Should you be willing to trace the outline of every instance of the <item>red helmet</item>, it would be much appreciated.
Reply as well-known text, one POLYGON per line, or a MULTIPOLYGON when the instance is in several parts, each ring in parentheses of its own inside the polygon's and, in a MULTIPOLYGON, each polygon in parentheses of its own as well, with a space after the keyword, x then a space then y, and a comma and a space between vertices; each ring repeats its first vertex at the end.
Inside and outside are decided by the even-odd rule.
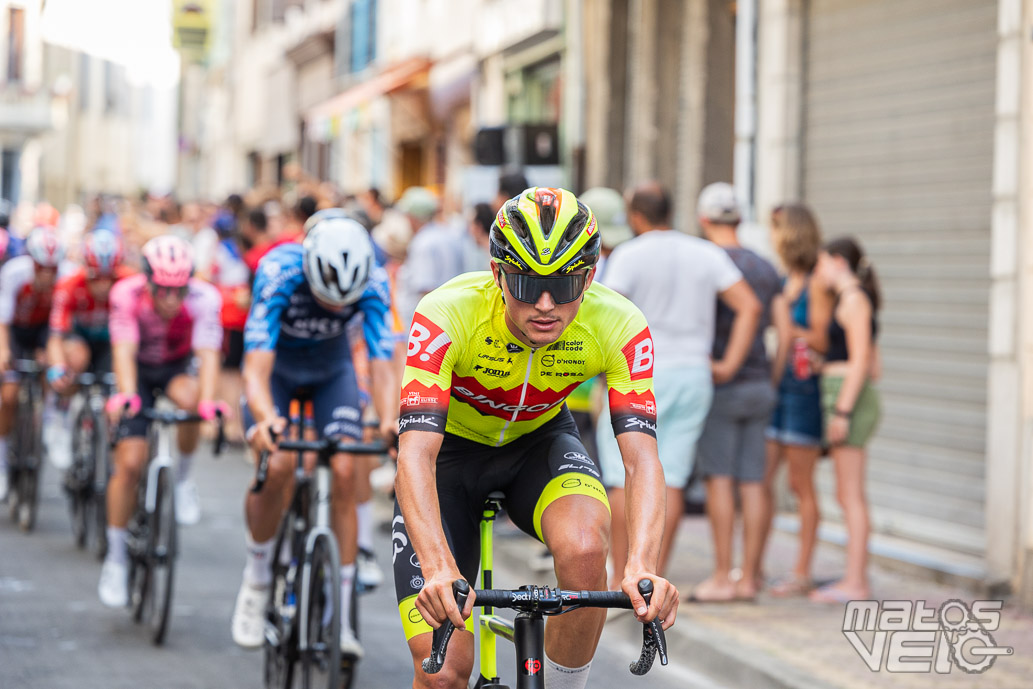
POLYGON ((31 231, 26 239, 25 244, 26 251, 40 267, 57 267, 64 257, 64 248, 55 230, 51 227, 39 226, 31 231))
POLYGON ((172 235, 162 235, 147 242, 142 249, 144 273, 153 284, 165 287, 182 287, 187 285, 193 272, 193 254, 192 247, 182 238, 172 235))
POLYGON ((86 264, 95 276, 112 276, 122 257, 122 247, 120 239, 114 232, 104 229, 91 231, 85 236, 83 246, 83 256, 86 264))

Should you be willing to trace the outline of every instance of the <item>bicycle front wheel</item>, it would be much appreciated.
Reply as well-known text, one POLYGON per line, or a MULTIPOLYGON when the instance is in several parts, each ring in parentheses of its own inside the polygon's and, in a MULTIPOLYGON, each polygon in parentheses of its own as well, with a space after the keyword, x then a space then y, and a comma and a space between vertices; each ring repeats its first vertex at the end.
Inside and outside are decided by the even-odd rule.
POLYGON ((38 488, 39 474, 42 468, 40 435, 42 431, 42 407, 32 383, 23 386, 19 399, 16 417, 16 427, 17 431, 16 446, 17 460, 20 466, 17 488, 18 496, 18 506, 17 519, 19 527, 25 532, 29 532, 34 528, 38 505, 38 488))
POLYGON ((177 543, 173 482, 170 467, 161 467, 157 473, 155 510, 151 517, 149 558, 150 564, 149 591, 152 607, 150 611, 149 622, 153 643, 157 645, 163 643, 168 627, 170 617, 177 543))
POLYGON ((73 428, 72 441, 72 464, 66 472, 65 479, 65 490, 68 495, 73 536, 77 546, 81 549, 86 548, 94 517, 94 462, 92 450, 93 419, 85 408, 77 414, 73 428))
POLYGON ((312 549, 307 553, 303 572, 302 591, 302 623, 307 631, 307 642, 299 648, 303 689, 339 689, 341 662, 340 642, 341 620, 340 616, 341 594, 340 562, 336 544, 329 535, 321 534, 314 539, 312 549))
POLYGON ((102 561, 106 556, 108 548, 107 531, 107 522, 106 491, 110 473, 110 453, 106 420, 102 416, 92 415, 94 423, 93 436, 93 483, 91 487, 92 523, 95 531, 93 543, 93 549, 98 559, 102 561))

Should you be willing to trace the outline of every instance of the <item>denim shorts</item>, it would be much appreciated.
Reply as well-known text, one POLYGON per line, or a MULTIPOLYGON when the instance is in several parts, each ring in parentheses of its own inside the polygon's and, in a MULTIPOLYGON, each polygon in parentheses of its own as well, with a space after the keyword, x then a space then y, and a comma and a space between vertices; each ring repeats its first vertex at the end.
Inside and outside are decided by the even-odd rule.
POLYGON ((781 380, 777 393, 777 401, 765 434, 768 439, 787 445, 814 447, 822 446, 823 428, 820 376, 811 376, 802 380, 795 377, 791 366, 787 365, 781 380))

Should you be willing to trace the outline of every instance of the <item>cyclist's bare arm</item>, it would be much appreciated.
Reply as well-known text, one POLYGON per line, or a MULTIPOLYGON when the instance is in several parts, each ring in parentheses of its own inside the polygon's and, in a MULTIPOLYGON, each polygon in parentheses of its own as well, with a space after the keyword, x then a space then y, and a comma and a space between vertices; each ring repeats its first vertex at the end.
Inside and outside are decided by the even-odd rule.
POLYGON ((397 435, 398 431, 397 427, 399 414, 400 384, 393 362, 388 359, 382 359, 372 358, 370 362, 370 368, 374 407, 381 422, 381 433, 386 441, 390 442, 389 434, 397 435))
POLYGON ((617 440, 622 456, 626 472, 625 494, 626 498, 625 518, 627 523, 629 543, 629 555, 622 582, 622 589, 631 599, 636 617, 642 622, 648 622, 658 616, 663 620, 665 629, 671 626, 675 620, 678 603, 678 594, 674 586, 656 573, 663 529, 656 529, 665 522, 666 487, 655 438, 645 433, 630 432, 617 435, 617 440), (638 581, 645 578, 652 580, 654 587, 654 593, 648 608, 637 588, 638 581))
POLYGON ((195 353, 200 360, 199 377, 199 400, 214 400, 215 398, 221 359, 221 354, 218 350, 212 349, 198 349, 195 353))
POLYGON ((118 392, 128 395, 137 394, 137 366, 136 359, 138 346, 137 342, 126 341, 112 343, 112 359, 113 371, 115 375, 118 392))
POLYGON ((65 367, 66 363, 63 346, 63 334, 58 332, 51 331, 47 339, 46 352, 47 361, 50 366, 57 367, 65 367))
POLYGON ((0 370, 7 370, 11 364, 10 331, 8 323, 0 323, 0 370))
POLYGON ((447 618, 460 629, 464 623, 464 614, 469 617, 473 601, 472 594, 464 612, 458 609, 452 589, 452 582, 463 577, 450 551, 442 528, 435 479, 435 463, 443 438, 440 433, 412 430, 399 437, 398 471, 395 484, 396 493, 408 534, 421 567, 425 584, 417 598, 416 607, 431 626, 437 628, 447 618))
POLYGON ((278 433, 284 428, 278 421, 269 383, 275 361, 275 350, 251 350, 244 355, 243 374, 244 391, 248 406, 256 422, 255 426, 256 430, 248 440, 256 452, 276 450, 269 432, 270 425, 278 433))

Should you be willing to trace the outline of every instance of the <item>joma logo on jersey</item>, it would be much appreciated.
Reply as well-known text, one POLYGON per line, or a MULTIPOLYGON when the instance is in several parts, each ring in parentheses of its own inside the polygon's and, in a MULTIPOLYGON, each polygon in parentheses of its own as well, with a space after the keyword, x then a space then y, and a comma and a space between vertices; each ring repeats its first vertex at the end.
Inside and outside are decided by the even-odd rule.
POLYGON ((507 376, 508 372, 501 369, 487 367, 479 365, 474 365, 474 370, 489 376, 501 378, 507 376))

